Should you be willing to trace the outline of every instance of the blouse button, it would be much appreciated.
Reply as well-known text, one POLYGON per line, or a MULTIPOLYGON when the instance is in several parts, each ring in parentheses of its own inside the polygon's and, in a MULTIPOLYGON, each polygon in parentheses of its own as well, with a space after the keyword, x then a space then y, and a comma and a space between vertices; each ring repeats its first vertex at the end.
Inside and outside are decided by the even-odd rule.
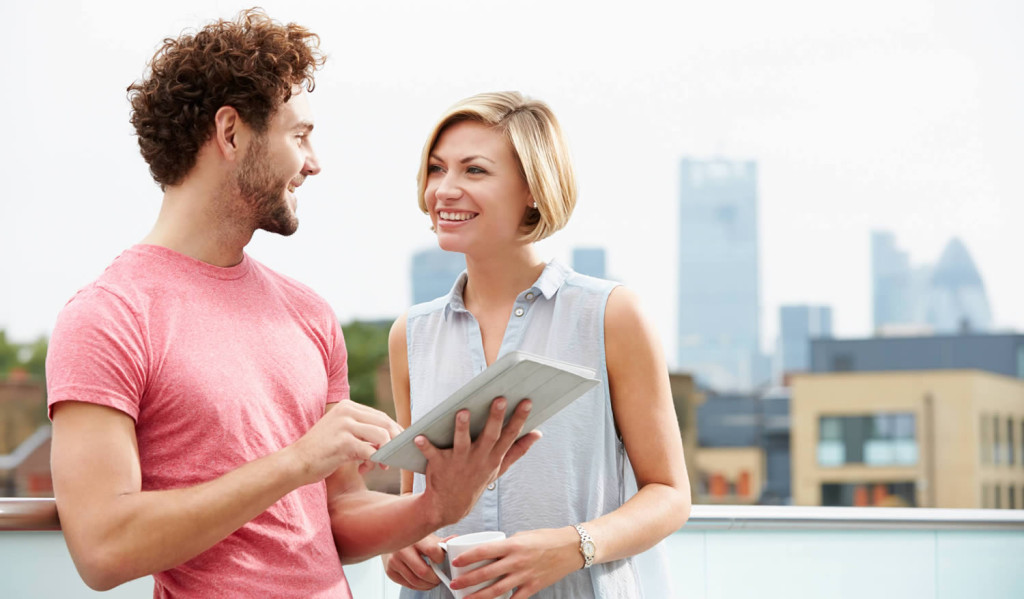
POLYGON ((524 315, 525 311, 522 307, 517 307, 514 312, 517 317, 521 317, 524 315))
POLYGON ((525 295, 527 300, 532 301, 535 297, 534 293, 530 292, 525 295))
POLYGON ((488 483, 487 489, 491 491, 492 491, 496 488, 496 484, 493 482, 489 484, 488 483))

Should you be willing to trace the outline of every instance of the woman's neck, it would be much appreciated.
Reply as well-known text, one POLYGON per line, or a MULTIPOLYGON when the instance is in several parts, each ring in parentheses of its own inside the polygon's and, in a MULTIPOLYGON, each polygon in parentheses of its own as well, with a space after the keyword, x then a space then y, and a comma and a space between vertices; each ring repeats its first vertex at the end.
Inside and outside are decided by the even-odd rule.
POLYGON ((531 243, 520 247, 515 251, 483 257, 466 255, 468 280, 463 296, 467 309, 472 311, 476 308, 485 310, 502 306, 513 302, 518 294, 532 285, 543 271, 545 264, 531 243))

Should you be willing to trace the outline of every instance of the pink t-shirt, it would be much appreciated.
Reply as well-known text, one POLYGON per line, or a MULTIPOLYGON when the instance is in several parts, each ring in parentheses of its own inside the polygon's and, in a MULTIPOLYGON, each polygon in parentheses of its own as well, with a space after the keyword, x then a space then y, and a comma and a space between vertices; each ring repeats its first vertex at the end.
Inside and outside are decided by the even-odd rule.
MULTIPOLYGON (((48 402, 81 401, 117 408, 135 419, 144 491, 187 487, 208 481, 298 440, 323 414, 327 403, 349 399, 346 352, 341 330, 331 308, 310 289, 269 269, 247 256, 236 266, 222 269, 158 246, 137 245, 119 255, 98 280, 78 292, 62 310, 52 335, 47 358, 48 402)), ((173 569, 155 574, 154 597, 351 597, 331 532, 324 482, 297 488, 214 547, 173 569)))

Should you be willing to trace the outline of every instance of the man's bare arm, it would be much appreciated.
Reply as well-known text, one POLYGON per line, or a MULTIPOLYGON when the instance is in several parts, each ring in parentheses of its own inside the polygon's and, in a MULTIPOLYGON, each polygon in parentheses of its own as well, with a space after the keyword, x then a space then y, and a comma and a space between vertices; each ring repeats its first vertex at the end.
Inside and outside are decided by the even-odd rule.
POLYGON ((134 423, 129 416, 111 408, 67 400, 54 405, 51 459, 58 512, 69 550, 83 580, 93 589, 107 590, 129 580, 175 567, 216 544, 294 489, 318 481, 345 462, 364 462, 375 449, 401 431, 385 414, 348 401, 343 409, 330 410, 307 434, 293 444, 203 484, 175 490, 143 491, 134 423))

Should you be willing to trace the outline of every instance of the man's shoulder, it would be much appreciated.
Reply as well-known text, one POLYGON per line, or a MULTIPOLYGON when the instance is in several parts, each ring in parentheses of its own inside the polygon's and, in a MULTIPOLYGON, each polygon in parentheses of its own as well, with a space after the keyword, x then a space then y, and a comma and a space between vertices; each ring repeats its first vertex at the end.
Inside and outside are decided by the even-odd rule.
POLYGON ((325 309, 331 309, 327 300, 308 285, 288 275, 282 273, 248 256, 252 263, 254 273, 268 283, 291 301, 298 302, 325 309))
POLYGON ((105 268, 100 275, 76 291, 68 301, 66 306, 97 303, 117 300, 124 302, 130 289, 142 286, 147 271, 139 262, 138 257, 133 255, 131 247, 122 252, 110 263, 105 268))

